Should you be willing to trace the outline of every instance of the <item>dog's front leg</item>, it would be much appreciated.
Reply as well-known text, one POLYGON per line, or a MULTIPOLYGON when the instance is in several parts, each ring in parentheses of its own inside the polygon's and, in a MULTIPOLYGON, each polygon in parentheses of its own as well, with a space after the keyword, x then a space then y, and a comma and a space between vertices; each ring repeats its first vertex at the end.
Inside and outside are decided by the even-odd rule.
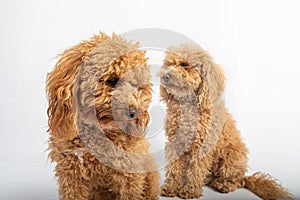
MULTIPOLYGON (((81 163, 76 161, 74 157, 70 157, 69 160, 70 162, 62 161, 58 163, 55 170, 56 172, 56 176, 58 177, 59 191, 59 199, 62 200, 87 200, 89 195, 89 180, 87 174, 83 174, 88 171, 86 171, 81 163), (71 163, 71 160, 75 161, 71 163)), ((67 158, 64 160, 68 160, 67 158)))
POLYGON ((112 173, 107 176, 106 178, 110 180, 110 184, 107 191, 111 191, 113 193, 117 200, 144 200, 145 193, 144 188, 144 184, 146 176, 146 174, 144 173, 137 174, 131 173, 123 173, 115 172, 117 173, 112 173))
POLYGON ((146 199, 149 200, 157 200, 159 195, 159 185, 160 175, 158 171, 151 171, 153 172, 148 172, 146 176, 146 184, 145 188, 146 192, 146 199))
MULTIPOLYGON (((210 171, 209 172, 210 162, 210 156, 205 157, 201 159, 199 159, 199 154, 194 152, 197 152, 197 149, 184 153, 185 163, 185 171, 183 176, 184 178, 184 182, 181 189, 179 190, 178 197, 185 199, 195 198, 199 198, 202 194, 203 190, 202 188, 205 184, 205 180, 208 175, 209 175, 210 171)), ((192 145, 191 150, 193 147, 192 145)))
POLYGON ((183 155, 177 159, 167 165, 166 170, 166 178, 162 187, 161 186, 161 190, 160 195, 163 196, 169 197, 173 197, 177 196, 178 192, 180 189, 182 185, 182 179, 184 168, 183 155))

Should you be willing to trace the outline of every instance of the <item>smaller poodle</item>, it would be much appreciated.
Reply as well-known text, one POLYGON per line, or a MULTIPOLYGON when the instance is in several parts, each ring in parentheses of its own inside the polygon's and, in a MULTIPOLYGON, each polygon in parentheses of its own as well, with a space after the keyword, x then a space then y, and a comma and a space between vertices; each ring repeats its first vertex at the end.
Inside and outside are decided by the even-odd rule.
POLYGON ((164 65, 159 73, 161 80, 161 85, 160 90, 162 98, 166 103, 167 107, 167 118, 165 124, 166 133, 168 140, 165 149, 165 153, 168 164, 166 167, 166 178, 161 190, 161 195, 171 197, 177 196, 184 199, 191 198, 199 198, 202 194, 202 186, 208 186, 216 191, 223 193, 232 192, 239 188, 245 188, 251 191, 258 196, 265 200, 284 199, 292 199, 292 195, 269 175, 258 172, 251 176, 246 176, 247 166, 247 157, 248 151, 245 145, 242 141, 240 134, 236 127, 235 122, 225 107, 221 97, 223 91, 225 87, 225 77, 219 65, 214 62, 211 56, 198 45, 190 44, 184 44, 178 47, 172 47, 167 50, 164 65))
POLYGON ((49 101, 48 115, 49 130, 50 134, 49 145, 50 152, 49 156, 52 161, 57 163, 55 170, 59 186, 59 199, 64 200, 105 200, 109 199, 130 200, 157 200, 159 193, 159 176, 153 155, 149 153, 149 144, 144 138, 149 120, 148 106, 151 100, 151 88, 149 67, 146 62, 145 51, 138 50, 138 45, 127 41, 116 35, 110 37, 102 33, 64 51, 52 72, 47 75, 47 93, 49 101))

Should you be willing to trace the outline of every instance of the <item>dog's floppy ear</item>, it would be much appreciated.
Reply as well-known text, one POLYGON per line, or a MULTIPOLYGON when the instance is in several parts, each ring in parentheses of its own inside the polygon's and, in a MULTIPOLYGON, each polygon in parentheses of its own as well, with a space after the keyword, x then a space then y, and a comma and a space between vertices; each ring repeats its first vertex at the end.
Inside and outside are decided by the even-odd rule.
POLYGON ((77 137, 77 131, 74 122, 72 106, 73 94, 73 88, 76 80, 76 76, 82 63, 85 56, 95 47, 101 42, 110 38, 103 33, 99 34, 101 35, 96 35, 89 40, 84 41, 64 51, 61 55, 52 72, 48 73, 47 78, 46 86, 46 90, 48 98, 49 106, 47 111, 48 119, 49 131, 53 136, 64 137, 77 137))
POLYGON ((200 106, 202 106, 206 108, 210 108, 214 103, 220 99, 225 88, 225 83, 226 79, 222 70, 220 66, 212 60, 212 58, 207 59, 209 60, 204 61, 196 67, 200 68, 199 69, 201 75, 202 83, 200 87, 199 88, 198 94, 200 106))

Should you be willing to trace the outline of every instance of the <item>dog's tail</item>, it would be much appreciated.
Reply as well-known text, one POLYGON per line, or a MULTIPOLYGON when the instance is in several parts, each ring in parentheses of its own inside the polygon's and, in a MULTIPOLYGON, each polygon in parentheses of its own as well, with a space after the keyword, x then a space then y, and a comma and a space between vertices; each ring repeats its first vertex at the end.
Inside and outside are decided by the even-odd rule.
POLYGON ((245 177, 245 185, 244 187, 252 192, 261 198, 265 200, 293 200, 294 198, 287 190, 286 188, 285 188, 277 182, 277 180, 270 176, 270 175, 259 172, 258 172, 250 176, 245 177))

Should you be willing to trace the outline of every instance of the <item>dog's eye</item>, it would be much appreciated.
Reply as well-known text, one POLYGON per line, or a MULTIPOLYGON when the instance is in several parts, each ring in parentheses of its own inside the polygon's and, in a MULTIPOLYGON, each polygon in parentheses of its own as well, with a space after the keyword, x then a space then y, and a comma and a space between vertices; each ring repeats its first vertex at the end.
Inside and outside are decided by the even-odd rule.
POLYGON ((112 79, 108 79, 106 82, 106 84, 112 87, 114 87, 117 83, 119 80, 118 78, 110 78, 112 79))
POLYGON ((180 65, 181 67, 185 68, 189 66, 190 65, 186 62, 181 62, 180 65))

